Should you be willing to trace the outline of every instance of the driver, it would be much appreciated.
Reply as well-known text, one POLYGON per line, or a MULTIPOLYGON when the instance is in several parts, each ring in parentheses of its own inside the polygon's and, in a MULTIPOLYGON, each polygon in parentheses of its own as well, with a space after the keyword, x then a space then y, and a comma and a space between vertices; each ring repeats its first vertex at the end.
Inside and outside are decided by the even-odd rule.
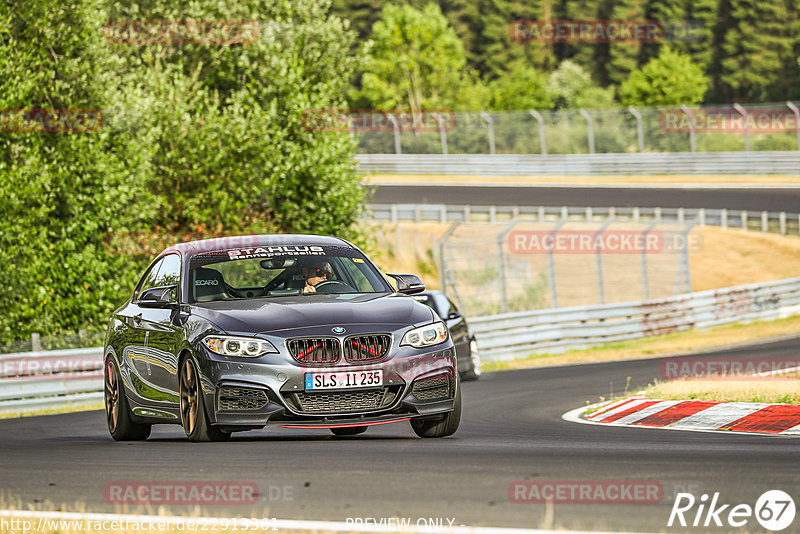
POLYGON ((308 265, 304 266, 302 270, 305 281, 305 285, 302 291, 303 294, 316 293, 316 288, 315 286, 322 282, 329 280, 334 276, 329 262, 325 260, 317 260, 317 261, 308 265))

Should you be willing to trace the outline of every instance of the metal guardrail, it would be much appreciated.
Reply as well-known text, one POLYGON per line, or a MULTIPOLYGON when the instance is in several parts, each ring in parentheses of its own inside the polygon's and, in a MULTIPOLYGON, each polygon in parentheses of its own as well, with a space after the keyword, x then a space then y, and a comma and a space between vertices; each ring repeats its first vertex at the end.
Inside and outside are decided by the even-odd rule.
POLYGON ((759 319, 777 319, 800 313, 800 277, 779 281, 730 287, 724 289, 700 291, 659 300, 541 310, 472 318, 470 322, 483 358, 488 361, 513 359, 539 352, 554 352, 696 328, 704 328, 732 322, 746 322, 759 319))
POLYGON ((17 412, 52 409, 71 403, 76 405, 94 403, 102 400, 103 377, 102 347, 91 348, 13 353, 0 355, 0 413, 17 412))
POLYGON ((367 218, 374 221, 396 224, 400 222, 432 222, 446 224, 455 222, 468 223, 496 223, 517 220, 521 221, 554 222, 562 220, 596 222, 612 217, 619 221, 647 221, 674 222, 680 224, 693 220, 700 226, 718 226, 724 228, 735 228, 783 234, 800 234, 800 213, 698 208, 694 209, 678 208, 600 207, 470 205, 430 204, 370 204, 367 211, 367 218))
POLYGON ((359 154, 355 156, 359 172, 366 174, 394 174, 504 176, 575 176, 632 175, 764 175, 768 174, 800 176, 800 151, 765 151, 761 152, 712 152, 576 154, 562 155, 522 155, 502 154, 498 155, 426 154, 359 154))

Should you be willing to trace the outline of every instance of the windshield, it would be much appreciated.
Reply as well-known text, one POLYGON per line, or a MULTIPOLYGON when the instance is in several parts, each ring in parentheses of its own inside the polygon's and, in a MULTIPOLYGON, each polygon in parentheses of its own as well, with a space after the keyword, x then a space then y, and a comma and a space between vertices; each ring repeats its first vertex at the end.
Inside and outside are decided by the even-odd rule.
POLYGON ((189 274, 191 302, 206 302, 235 299, 274 298, 299 295, 373 293, 383 293, 392 291, 390 287, 359 251, 348 247, 327 246, 282 245, 213 251, 191 257, 189 274))

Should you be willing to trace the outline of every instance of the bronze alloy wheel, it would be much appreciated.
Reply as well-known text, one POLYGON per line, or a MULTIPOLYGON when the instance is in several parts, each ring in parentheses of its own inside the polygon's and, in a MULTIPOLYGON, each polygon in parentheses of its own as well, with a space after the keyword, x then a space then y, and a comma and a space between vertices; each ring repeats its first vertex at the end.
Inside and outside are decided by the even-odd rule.
POLYGON ((198 383, 196 373, 190 359, 186 359, 183 364, 183 371, 180 375, 180 405, 181 421, 187 435, 192 435, 196 424, 198 404, 198 383))
POLYGON ((107 421, 109 431, 113 434, 117 429, 119 420, 120 406, 120 390, 116 370, 110 358, 106 364, 104 395, 107 421))

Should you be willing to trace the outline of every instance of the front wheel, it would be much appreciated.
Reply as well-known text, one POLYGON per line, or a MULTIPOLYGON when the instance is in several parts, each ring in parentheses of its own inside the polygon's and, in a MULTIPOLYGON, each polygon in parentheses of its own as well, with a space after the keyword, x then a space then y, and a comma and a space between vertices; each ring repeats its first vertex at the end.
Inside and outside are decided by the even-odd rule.
POLYGON ((462 403, 461 398, 461 389, 460 384, 456 383, 456 392, 454 400, 454 409, 446 414, 429 418, 419 418, 410 420, 413 431, 420 437, 425 438, 438 438, 450 436, 456 432, 460 424, 462 403))
POLYGON ((109 356, 104 369, 104 401, 107 425, 112 438, 116 441, 127 441, 144 440, 148 438, 151 432, 151 424, 139 423, 133 421, 130 409, 124 389, 123 382, 119 371, 113 362, 113 358, 109 356))
POLYGON ((210 425, 204 406, 204 399, 198 373, 190 358, 186 358, 182 364, 179 378, 181 423, 189 440, 193 442, 224 441, 228 440, 231 434, 224 432, 210 425))

